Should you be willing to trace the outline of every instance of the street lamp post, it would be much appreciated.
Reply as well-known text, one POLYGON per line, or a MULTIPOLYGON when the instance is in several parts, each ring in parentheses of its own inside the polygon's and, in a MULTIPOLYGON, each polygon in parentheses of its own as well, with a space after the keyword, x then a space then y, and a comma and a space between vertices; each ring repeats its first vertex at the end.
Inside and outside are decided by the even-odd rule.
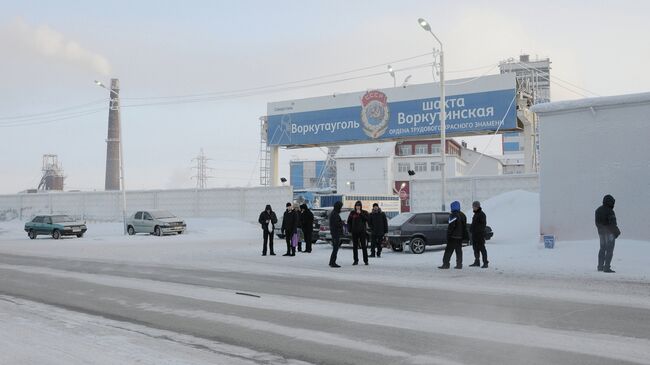
POLYGON ((393 79, 394 83, 394 87, 396 87, 396 75, 394 70, 391 65, 388 65, 388 71, 390 75, 393 79))
POLYGON ((418 18, 418 23, 425 31, 429 32, 440 45, 440 103, 439 101, 440 109, 440 132, 441 154, 441 181, 442 211, 446 211, 446 133, 446 110, 444 66, 444 61, 443 44, 432 31, 428 22, 422 18, 418 18))
MULTIPOLYGON (((120 184, 122 195, 122 202, 123 224, 123 234, 126 235, 127 233, 127 225, 126 218, 127 220, 126 209, 126 201, 125 186, 124 173, 122 133, 121 119, 120 117, 119 140, 119 149, 120 179, 120 184)), ((110 88, 107 88, 102 82, 95 80, 96 85, 110 91, 111 104, 111 108, 114 108, 119 112, 120 107, 119 102, 119 94, 110 88)))

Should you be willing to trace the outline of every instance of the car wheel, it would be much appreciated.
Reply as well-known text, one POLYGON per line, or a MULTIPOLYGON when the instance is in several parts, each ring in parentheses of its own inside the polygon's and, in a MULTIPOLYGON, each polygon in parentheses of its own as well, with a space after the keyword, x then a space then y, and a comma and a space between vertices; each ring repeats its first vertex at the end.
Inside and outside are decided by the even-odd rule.
POLYGON ((82 233, 80 233, 76 235, 78 238, 82 238, 84 234, 82 233))
POLYGON ((154 235, 159 236, 163 235, 162 234, 161 228, 158 226, 157 225, 154 229, 154 235))
POLYGON ((391 247, 393 251, 398 252, 402 252, 403 250, 403 245, 401 244, 391 244, 391 247))
POLYGON ((135 231, 133 226, 128 226, 127 231, 128 235, 135 235, 136 232, 135 231))
POLYGON ((61 235, 59 230, 54 230, 52 234, 52 238, 57 240, 61 238, 61 235))
POLYGON ((424 253, 426 245, 425 246, 425 241, 421 238, 415 238, 411 241, 410 246, 411 252, 414 254, 420 254, 424 253))
POLYGON ((34 239, 36 239, 37 235, 33 230, 29 230, 28 235, 29 238, 33 240, 34 239))

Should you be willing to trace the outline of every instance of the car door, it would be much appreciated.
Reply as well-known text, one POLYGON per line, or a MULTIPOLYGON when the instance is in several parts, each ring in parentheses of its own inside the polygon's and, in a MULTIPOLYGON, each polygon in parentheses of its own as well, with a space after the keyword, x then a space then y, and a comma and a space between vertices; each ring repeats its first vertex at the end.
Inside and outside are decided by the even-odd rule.
POLYGON ((46 234, 50 234, 53 232, 53 228, 52 217, 50 216, 46 216, 44 217, 43 218, 43 223, 41 224, 42 230, 41 228, 41 233, 46 234))
POLYGON ((419 234, 424 235, 427 244, 431 244, 433 238, 433 234, 432 225, 433 227, 432 218, 432 213, 417 213, 409 222, 409 233, 414 234, 419 234))
POLYGON ((42 228, 43 217, 41 216, 36 216, 31 222, 30 227, 32 230, 38 234, 42 232, 43 226, 42 228))
POLYGON ((435 244, 447 244, 447 231, 448 225, 449 213, 440 213, 435 213, 434 232, 433 231, 434 236, 434 240, 435 244))
POLYGON ((142 227, 142 232, 151 233, 154 231, 154 223, 153 216, 148 212, 143 212, 142 227))
POLYGON ((132 224, 136 233, 141 232, 143 232, 142 221, 143 212, 139 211, 135 213, 132 224))

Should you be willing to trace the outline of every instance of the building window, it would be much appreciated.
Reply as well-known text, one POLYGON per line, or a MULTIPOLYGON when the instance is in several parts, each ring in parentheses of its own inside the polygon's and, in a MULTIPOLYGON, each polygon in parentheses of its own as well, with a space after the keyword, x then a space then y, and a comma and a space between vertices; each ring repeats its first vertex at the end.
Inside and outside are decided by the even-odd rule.
POLYGON ((427 169, 426 164, 427 166, 426 162, 421 162, 423 163, 415 163, 414 166, 414 171, 419 172, 426 172, 427 169))
POLYGON ((399 148, 399 155, 401 156, 405 156, 412 155, 412 146, 410 145, 400 145, 399 148))
POLYGON ((355 163, 350 163, 349 165, 350 171, 355 171, 355 163))
POLYGON ((351 181, 348 185, 349 185, 349 190, 351 191, 355 191, 355 182, 351 181))
POLYGON ((426 144, 419 144, 415 146, 415 154, 418 155, 427 155, 428 153, 428 145, 426 144))
POLYGON ((410 168, 410 163, 398 163, 398 172, 406 173, 410 168))
POLYGON ((431 165, 431 171, 433 172, 437 172, 441 171, 441 164, 437 162, 432 162, 431 165))
POLYGON ((431 154, 435 155, 439 155, 441 151, 441 150, 440 146, 432 146, 431 149, 431 154))

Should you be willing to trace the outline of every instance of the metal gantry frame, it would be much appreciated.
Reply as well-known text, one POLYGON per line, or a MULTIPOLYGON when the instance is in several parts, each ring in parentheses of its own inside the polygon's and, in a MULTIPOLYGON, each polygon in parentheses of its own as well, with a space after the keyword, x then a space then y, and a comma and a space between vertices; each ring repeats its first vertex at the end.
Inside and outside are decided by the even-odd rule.
POLYGON ((260 186, 271 186, 271 149, 268 143, 268 125, 266 116, 259 117, 260 125, 260 186))

